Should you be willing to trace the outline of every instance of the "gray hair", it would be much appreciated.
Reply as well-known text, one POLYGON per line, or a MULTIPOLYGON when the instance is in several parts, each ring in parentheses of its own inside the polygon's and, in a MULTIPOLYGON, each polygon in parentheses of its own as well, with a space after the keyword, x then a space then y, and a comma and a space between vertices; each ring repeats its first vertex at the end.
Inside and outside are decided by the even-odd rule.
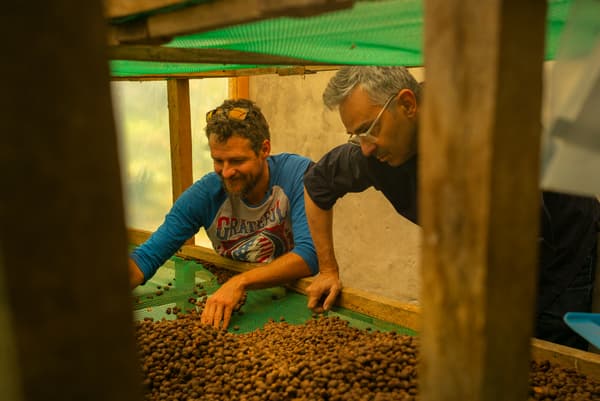
POLYGON ((403 89, 409 89, 414 92, 418 102, 420 101, 421 91, 421 87, 406 67, 399 67, 347 66, 349 67, 342 67, 329 82, 323 94, 323 100, 326 106, 330 109, 334 108, 344 101, 356 86, 359 85, 366 90, 371 100, 376 104, 383 105, 389 97, 403 89))

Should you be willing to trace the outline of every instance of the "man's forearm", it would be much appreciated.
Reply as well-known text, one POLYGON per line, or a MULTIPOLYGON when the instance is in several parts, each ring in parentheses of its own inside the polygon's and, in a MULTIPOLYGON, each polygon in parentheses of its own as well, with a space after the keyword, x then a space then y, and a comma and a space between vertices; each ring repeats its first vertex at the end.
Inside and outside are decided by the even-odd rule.
POLYGON ((240 285, 246 290, 258 289, 271 287, 288 283, 297 279, 310 276, 311 272, 307 263, 298 255, 292 252, 288 252, 287 254, 283 255, 272 262, 252 269, 233 277, 231 280, 237 280, 240 285))
POLYGON ((144 282, 144 276, 141 270, 133 260, 133 259, 129 258, 128 261, 128 266, 130 285, 131 289, 136 287, 144 282))
POLYGON ((319 263, 321 273, 338 273, 337 268, 337 264, 334 250, 333 231, 333 209, 327 210, 322 209, 314 203, 305 188, 304 194, 306 214, 308 224, 315 247, 319 263))

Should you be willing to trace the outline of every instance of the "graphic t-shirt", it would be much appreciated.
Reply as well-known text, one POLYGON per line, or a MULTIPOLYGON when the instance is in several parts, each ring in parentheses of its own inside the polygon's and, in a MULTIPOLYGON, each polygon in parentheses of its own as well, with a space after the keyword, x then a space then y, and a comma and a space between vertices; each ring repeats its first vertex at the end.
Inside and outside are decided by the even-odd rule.
POLYGON ((311 162, 308 158, 296 155, 284 153, 268 157, 269 175, 269 189, 265 198, 259 205, 254 206, 248 205, 239 197, 228 195, 223 188, 220 177, 215 173, 209 173, 196 182, 179 197, 165 218, 164 222, 148 240, 132 252, 131 256, 143 272, 146 281, 153 276, 158 268, 182 246, 186 240, 196 234, 201 227, 205 228, 215 250, 224 257, 247 262, 269 262, 288 252, 295 252, 307 263, 313 274, 318 272, 317 258, 305 215, 303 191, 303 176, 311 162))
POLYGON ((279 186, 273 186, 270 195, 264 203, 257 207, 248 206, 238 197, 229 197, 217 212, 212 225, 207 230, 207 235, 211 239, 214 249, 223 256, 237 260, 253 262, 270 262, 294 246, 291 217, 289 212, 290 202, 283 189, 279 186))

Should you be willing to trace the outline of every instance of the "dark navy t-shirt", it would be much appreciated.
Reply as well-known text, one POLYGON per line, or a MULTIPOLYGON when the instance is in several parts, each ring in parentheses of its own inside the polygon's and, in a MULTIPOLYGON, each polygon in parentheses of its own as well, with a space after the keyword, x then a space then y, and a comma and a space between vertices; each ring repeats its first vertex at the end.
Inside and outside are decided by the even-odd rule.
MULTIPOLYGON (((543 191, 540 195, 540 205, 541 219, 539 240, 540 250, 539 290, 537 307, 538 313, 550 306, 553 300, 567 288, 595 248, 600 221, 600 205, 597 199, 543 191)), ((351 144, 343 144, 331 150, 322 159, 306 172, 304 179, 304 185, 313 202, 322 209, 329 210, 339 198, 350 192, 361 192, 371 187, 381 191, 394 207, 397 212, 409 220, 418 224, 418 206, 417 179, 418 159, 416 155, 401 166, 393 167, 374 158, 364 156, 359 147, 351 144)))

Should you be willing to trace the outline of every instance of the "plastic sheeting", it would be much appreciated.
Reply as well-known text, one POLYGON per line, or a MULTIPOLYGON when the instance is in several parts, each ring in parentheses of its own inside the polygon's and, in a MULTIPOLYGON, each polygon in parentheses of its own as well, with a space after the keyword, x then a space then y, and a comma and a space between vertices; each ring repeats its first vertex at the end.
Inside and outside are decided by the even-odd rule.
POLYGON ((571 9, 558 50, 556 62, 553 68, 550 83, 548 119, 545 123, 544 144, 542 155, 542 175, 541 184, 544 189, 587 195, 600 195, 600 0, 573 0, 571 9))

